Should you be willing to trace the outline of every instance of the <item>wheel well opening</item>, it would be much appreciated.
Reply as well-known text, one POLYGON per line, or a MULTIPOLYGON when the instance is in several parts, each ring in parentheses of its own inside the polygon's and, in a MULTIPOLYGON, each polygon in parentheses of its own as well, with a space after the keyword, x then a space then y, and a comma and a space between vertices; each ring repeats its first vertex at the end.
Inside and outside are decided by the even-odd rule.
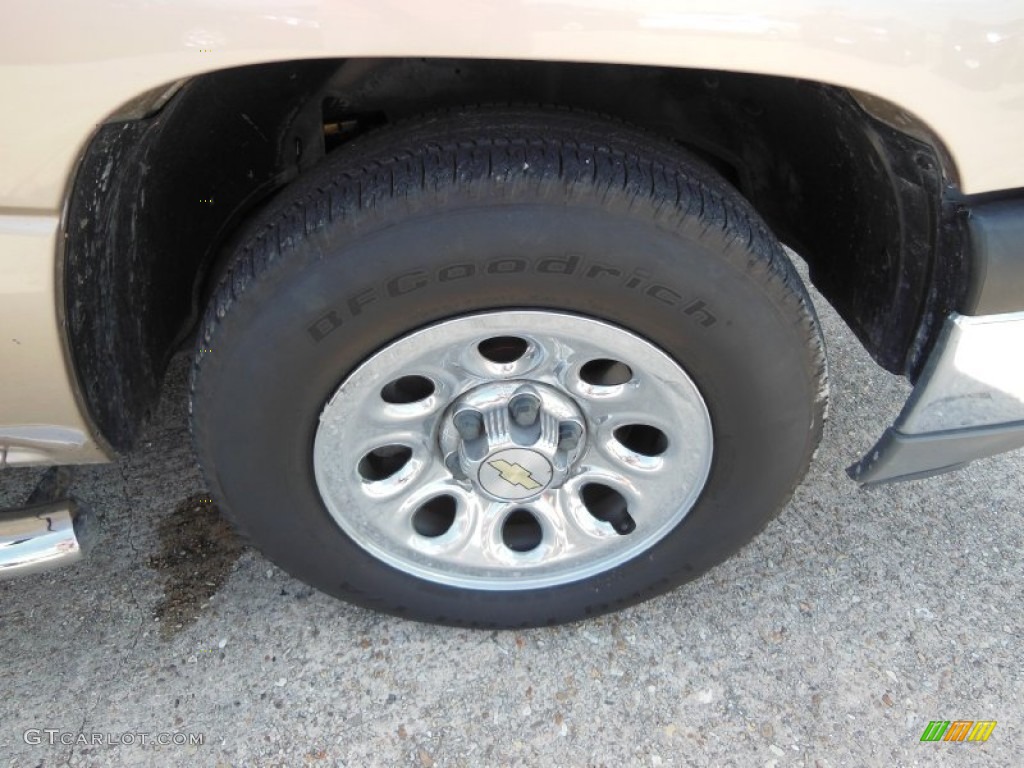
POLYGON ((293 61, 250 66, 210 73, 190 80, 156 114, 102 125, 86 151, 71 192, 63 269, 69 350, 90 411, 111 446, 125 451, 156 397, 168 359, 189 336, 221 271, 226 246, 243 231, 246 219, 284 185, 354 137, 389 123, 465 104, 553 105, 603 114, 670 138, 696 153, 746 196, 779 237, 809 261, 813 280, 881 365, 893 372, 916 375, 946 313, 961 301, 966 267, 961 224, 954 205, 942 202, 954 179, 940 144, 899 132, 868 112, 854 93, 820 83, 760 75, 601 64, 408 58, 293 61))

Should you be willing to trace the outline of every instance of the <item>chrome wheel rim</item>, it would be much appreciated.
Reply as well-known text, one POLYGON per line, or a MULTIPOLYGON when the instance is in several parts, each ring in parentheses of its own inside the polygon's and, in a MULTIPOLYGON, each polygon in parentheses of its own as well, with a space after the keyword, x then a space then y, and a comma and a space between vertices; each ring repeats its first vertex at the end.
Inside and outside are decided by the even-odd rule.
POLYGON ((360 547, 400 571, 434 582, 467 589, 520 590, 550 587, 585 579, 615 567, 647 551, 681 523, 698 499, 710 470, 713 448, 711 417, 697 387, 679 364, 641 337, 605 322, 558 311, 500 311, 443 321, 407 335, 375 353, 342 382, 321 413, 313 448, 314 477, 326 508, 340 528, 360 547))

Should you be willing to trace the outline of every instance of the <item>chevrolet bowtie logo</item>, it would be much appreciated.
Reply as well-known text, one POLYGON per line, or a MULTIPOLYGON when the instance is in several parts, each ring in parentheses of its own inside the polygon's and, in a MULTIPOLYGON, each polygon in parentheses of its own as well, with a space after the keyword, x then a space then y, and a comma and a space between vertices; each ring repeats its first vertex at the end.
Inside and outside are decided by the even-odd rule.
POLYGON ((502 479, 512 485, 520 486, 528 490, 535 490, 541 487, 541 484, 535 481, 529 471, 524 467, 516 463, 511 463, 503 459, 498 459, 487 463, 496 470, 497 470, 502 479))

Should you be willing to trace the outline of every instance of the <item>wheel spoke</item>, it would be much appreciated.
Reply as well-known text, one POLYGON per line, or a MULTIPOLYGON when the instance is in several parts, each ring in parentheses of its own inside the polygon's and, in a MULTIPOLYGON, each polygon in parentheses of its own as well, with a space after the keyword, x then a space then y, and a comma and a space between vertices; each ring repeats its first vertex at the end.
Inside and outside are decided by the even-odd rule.
POLYGON ((479 524, 480 512, 479 500, 467 492, 463 486, 438 471, 436 475, 424 480, 399 498, 384 506, 373 520, 373 525, 387 540, 404 542, 410 549, 433 555, 454 555, 463 548, 479 524), (443 530, 430 535, 416 529, 416 515, 427 503, 440 498, 451 498, 455 508, 450 524, 443 530))
POLYGON ((594 444, 581 461, 578 474, 573 478, 571 489, 582 497, 582 489, 589 485, 610 488, 623 497, 630 517, 636 525, 636 531, 643 533, 651 524, 658 525, 662 516, 660 511, 680 498, 685 498, 688 490, 677 467, 658 458, 652 462, 646 457, 636 456, 624 451, 622 456, 612 454, 594 444))
MULTIPOLYGON (((447 479, 447 472, 443 466, 439 466, 435 452, 420 444, 408 452, 408 458, 402 461, 403 454, 377 474, 372 473, 373 466, 370 461, 362 460, 354 467, 362 497, 379 502, 386 500, 399 501, 428 485, 447 479), (400 461, 402 465, 393 471, 388 471, 400 461)), ((389 461, 391 457, 385 457, 385 461, 389 461)), ((350 468, 347 474, 353 474, 350 468)), ((344 471, 338 468, 336 472, 344 471)))
POLYGON ((593 386, 580 379, 577 371, 570 374, 568 378, 568 388, 576 394, 594 424, 604 424, 612 420, 649 418, 652 412, 657 412, 665 408, 665 404, 658 399, 663 395, 648 383, 642 374, 635 374, 633 379, 624 384, 612 386, 593 386))
POLYGON ((613 543, 617 536, 608 525, 594 518, 586 512, 579 498, 572 490, 561 488, 531 508, 541 520, 546 536, 550 536, 551 555, 558 557, 586 557, 597 549, 613 543))

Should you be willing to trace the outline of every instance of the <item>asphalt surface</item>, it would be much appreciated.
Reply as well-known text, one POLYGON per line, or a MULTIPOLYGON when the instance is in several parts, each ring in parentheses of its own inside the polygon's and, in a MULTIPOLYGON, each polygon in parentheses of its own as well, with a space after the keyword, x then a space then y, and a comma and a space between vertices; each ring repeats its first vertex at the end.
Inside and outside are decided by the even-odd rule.
MULTIPOLYGON (((135 451, 116 464, 79 469, 72 492, 101 515, 101 537, 90 559, 71 569, 0 584, 0 766, 237 766, 400 765, 415 766, 780 766, 1021 765, 1024 663, 1020 636, 1024 623, 1024 456, 1020 452, 976 463, 954 475, 863 491, 846 478, 843 469, 869 447, 898 412, 910 388, 876 367, 817 295, 829 347, 833 399, 825 438, 806 480, 775 522, 739 555, 689 586, 626 612, 566 627, 518 632, 480 632, 415 624, 348 606, 313 592, 234 540, 206 501, 187 437, 184 360, 173 365, 159 410, 135 451), (920 742, 929 720, 996 720, 998 724, 986 743, 920 742), (202 736, 202 745, 172 743, 202 736)), ((0 473, 0 505, 19 503, 32 491, 39 469, 0 473)))

